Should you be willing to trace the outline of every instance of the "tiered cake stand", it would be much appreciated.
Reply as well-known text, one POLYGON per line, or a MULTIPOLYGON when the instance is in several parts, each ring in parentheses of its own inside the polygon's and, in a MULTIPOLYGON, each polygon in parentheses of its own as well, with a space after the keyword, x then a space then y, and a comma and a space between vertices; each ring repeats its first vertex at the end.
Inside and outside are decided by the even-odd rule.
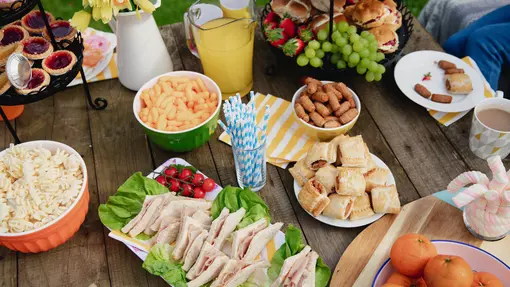
MULTIPOLYGON (((17 93, 13 87, 0 96, 0 115, 7 126, 14 139, 16 144, 21 142, 1 106, 11 106, 22 105, 36 102, 44 99, 66 88, 68 84, 75 79, 78 73, 80 73, 83 84, 84 91, 90 107, 96 110, 102 110, 106 108, 108 104, 104 98, 100 98, 92 99, 84 71, 82 66, 83 58, 83 39, 79 31, 72 41, 65 40, 57 42, 56 41, 49 23, 46 17, 42 17, 44 21, 46 28, 49 33, 54 50, 68 50, 73 52, 77 58, 77 62, 69 72, 63 75, 57 76, 51 76, 51 80, 50 84, 39 91, 33 92, 27 95, 21 95, 17 93)), ((12 5, 8 8, 0 10, 0 27, 20 19, 27 14, 37 5, 42 15, 46 15, 41 0, 19 0, 12 3, 12 5)), ((40 68, 41 61, 36 61, 33 66, 40 68)))

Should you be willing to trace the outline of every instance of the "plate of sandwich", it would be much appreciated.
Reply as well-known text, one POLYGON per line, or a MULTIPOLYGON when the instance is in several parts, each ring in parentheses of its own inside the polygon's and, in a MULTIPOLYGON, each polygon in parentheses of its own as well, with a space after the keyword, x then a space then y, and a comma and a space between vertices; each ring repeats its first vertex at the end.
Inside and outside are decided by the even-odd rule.
POLYGON ((411 100, 427 109, 443 112, 460 112, 470 110, 478 103, 485 98, 485 87, 481 74, 465 62, 457 57, 442 52, 434 51, 418 51, 409 54, 400 59, 395 68, 394 74, 395 80, 400 90, 411 100))
POLYGON ((379 219, 386 213, 399 213, 401 206, 398 193, 393 175, 387 165, 375 155, 370 153, 361 135, 353 137, 341 135, 328 142, 319 142, 314 144, 303 159, 299 160, 294 167, 288 169, 294 178, 294 191, 300 205, 314 218, 326 224, 338 227, 351 228, 367 225, 379 219))
POLYGON ((304 244, 286 241, 291 240, 302 240, 290 226, 286 231, 293 233, 288 236, 281 232, 283 226, 281 222, 271 223, 269 208, 260 197, 249 189, 244 189, 228 186, 224 188, 218 186, 207 194, 204 200, 182 196, 182 191, 170 192, 168 187, 153 179, 161 175, 169 167, 194 169, 190 164, 179 158, 169 160, 146 177, 137 172, 128 179, 109 200, 98 209, 101 222, 111 230, 109 236, 122 242, 143 261, 143 268, 152 274, 160 276, 170 285, 178 287, 182 286, 195 287, 206 285, 211 286, 268 286, 280 277, 285 281, 290 271, 282 267, 307 268, 297 279, 321 283, 315 286, 325 287, 329 279, 330 269, 315 276, 315 268, 323 269, 324 265, 315 252, 304 250, 307 265, 302 266, 290 258, 286 265, 280 263, 305 248, 304 244), (287 248, 287 244, 301 247, 292 254, 278 250, 287 248), (273 264, 271 259, 278 254, 279 261, 273 264))

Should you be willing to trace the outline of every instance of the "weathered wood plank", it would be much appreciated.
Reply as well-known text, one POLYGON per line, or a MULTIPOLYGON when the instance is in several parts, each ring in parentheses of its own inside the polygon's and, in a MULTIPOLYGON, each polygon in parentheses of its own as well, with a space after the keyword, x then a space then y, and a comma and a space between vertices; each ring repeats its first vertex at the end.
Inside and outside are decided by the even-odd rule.
POLYGON ((98 200, 93 152, 91 146, 90 133, 86 103, 82 87, 73 87, 42 102, 26 106, 24 114, 17 121, 17 131, 23 141, 42 139, 49 139, 68 144, 79 152, 86 162, 89 176, 89 189, 90 195, 89 212, 82 226, 69 242, 51 251, 37 254, 18 254, 18 261, 20 265, 18 284, 24 286, 75 286, 83 284, 89 285, 93 283, 100 287, 109 285, 102 227, 97 214, 98 200), (61 272, 54 273, 55 269, 61 272))
MULTIPOLYGON (((120 82, 116 80, 94 83, 91 87, 92 95, 106 98, 109 104, 108 108, 102 111, 88 110, 95 161, 95 167, 97 171, 97 183, 100 203, 104 203, 110 195, 114 194, 119 186, 136 171, 142 171, 145 175, 152 170, 151 158, 146 139, 142 129, 137 122, 132 111, 132 104, 134 93, 121 86, 120 82)), ((147 274, 142 267, 142 261, 123 244, 108 237, 108 230, 104 228, 106 250, 109 274, 112 286, 148 286, 147 274)))

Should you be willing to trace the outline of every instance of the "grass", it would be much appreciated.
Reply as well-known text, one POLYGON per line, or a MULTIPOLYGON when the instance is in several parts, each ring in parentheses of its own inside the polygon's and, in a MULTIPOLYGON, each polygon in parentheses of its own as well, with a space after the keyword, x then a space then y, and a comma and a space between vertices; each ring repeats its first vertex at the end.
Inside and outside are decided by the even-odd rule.
MULTIPOLYGON (((181 22, 183 21, 183 15, 189 6, 195 2, 195 0, 161 0, 162 2, 161 6, 154 13, 154 15, 156 22, 159 26, 181 22)), ((41 0, 46 10, 52 13, 57 17, 60 17, 64 19, 69 19, 72 17, 73 13, 82 9, 82 0, 41 0)), ((417 16, 428 0, 404 0, 406 4, 414 15, 417 16)), ((110 30, 107 24, 104 24, 100 21, 92 21, 90 26, 96 29, 109 31, 110 30)), ((264 5, 270 0, 256 0, 257 5, 260 6, 264 5)), ((218 1, 207 0, 203 2, 216 2, 218 1)))

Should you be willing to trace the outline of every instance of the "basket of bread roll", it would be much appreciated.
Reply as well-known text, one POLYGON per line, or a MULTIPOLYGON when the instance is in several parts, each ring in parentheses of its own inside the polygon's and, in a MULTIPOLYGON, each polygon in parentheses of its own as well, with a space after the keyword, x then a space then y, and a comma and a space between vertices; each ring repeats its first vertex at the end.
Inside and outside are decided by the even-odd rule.
POLYGON ((298 161, 289 171, 295 180, 294 186, 296 195, 300 204, 310 215, 327 224, 340 227, 356 227, 372 223, 387 213, 392 214, 399 213, 401 206, 394 178, 391 172, 384 162, 370 152, 361 135, 352 137, 345 135, 341 135, 328 142, 317 142, 309 150, 305 157, 298 161))
POLYGON ((278 62, 293 62, 297 64, 299 73, 323 79, 336 79, 340 73, 355 72, 364 76, 368 82, 379 81, 386 70, 400 55, 413 30, 412 15, 401 0, 272 0, 265 7, 261 16, 261 26, 265 39, 278 58, 278 62))

